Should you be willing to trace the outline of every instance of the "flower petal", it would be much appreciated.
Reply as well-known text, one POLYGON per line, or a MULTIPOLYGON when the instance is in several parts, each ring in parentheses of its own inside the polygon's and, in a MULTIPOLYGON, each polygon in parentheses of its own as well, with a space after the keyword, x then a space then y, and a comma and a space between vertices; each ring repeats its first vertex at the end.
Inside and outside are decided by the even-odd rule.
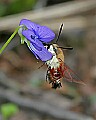
POLYGON ((45 43, 49 42, 55 38, 55 35, 53 31, 49 28, 45 26, 40 26, 40 25, 30 21, 31 20, 23 19, 21 20, 19 25, 24 25, 28 28, 27 29, 34 31, 35 35, 37 35, 41 41, 45 42, 45 43))
POLYGON ((32 36, 34 36, 34 33, 30 30, 25 30, 21 33, 30 41, 30 45, 29 48, 33 53, 36 57, 38 59, 43 60, 41 61, 46 61, 52 58, 52 54, 49 52, 48 51, 44 46, 41 41, 40 41, 37 39, 32 39, 32 36))
POLYGON ((33 36, 34 38, 35 34, 32 30, 23 30, 22 33, 22 35, 26 37, 29 41, 34 42, 33 36))
POLYGON ((19 25, 24 25, 28 28, 26 29, 33 30, 34 32, 38 31, 38 30, 40 26, 40 25, 35 23, 31 21, 26 19, 23 19, 21 20, 19 25))
POLYGON ((31 48, 30 46, 29 48, 33 53, 35 55, 36 59, 40 59, 39 58, 36 54, 31 48))
POLYGON ((55 38, 55 35, 53 31, 47 27, 45 26, 41 26, 40 28, 39 26, 38 35, 40 40, 46 43, 49 42, 55 38))
POLYGON ((43 61, 47 61, 51 59, 52 58, 52 54, 49 52, 48 51, 43 45, 40 50, 36 48, 38 48, 38 46, 36 44, 30 43, 30 47, 29 48, 33 53, 36 57, 38 59, 42 60, 43 61))
POLYGON ((33 39, 34 35, 35 36, 34 32, 33 32, 30 30, 24 30, 22 33, 24 37, 25 35, 25 38, 34 44, 36 44, 38 46, 38 50, 39 48, 40 50, 39 46, 40 47, 44 46, 43 47, 45 46, 42 44, 42 42, 37 39, 33 39))

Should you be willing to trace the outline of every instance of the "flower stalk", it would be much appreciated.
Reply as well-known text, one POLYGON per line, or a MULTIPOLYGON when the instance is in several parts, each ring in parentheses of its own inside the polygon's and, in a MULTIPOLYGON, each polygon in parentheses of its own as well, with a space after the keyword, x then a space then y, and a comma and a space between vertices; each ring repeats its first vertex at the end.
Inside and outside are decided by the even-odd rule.
POLYGON ((21 26, 18 26, 14 32, 7 41, 2 47, 0 50, 0 54, 1 54, 11 41, 16 34, 17 34, 19 29, 20 29, 21 26))

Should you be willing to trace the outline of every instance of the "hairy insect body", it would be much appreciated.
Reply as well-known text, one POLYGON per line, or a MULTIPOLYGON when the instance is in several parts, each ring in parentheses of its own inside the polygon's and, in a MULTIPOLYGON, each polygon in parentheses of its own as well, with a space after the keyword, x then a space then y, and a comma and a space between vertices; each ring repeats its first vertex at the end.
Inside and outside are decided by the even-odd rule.
POLYGON ((46 63, 48 67, 47 73, 46 76, 46 80, 50 82, 48 83, 52 83, 52 88, 55 88, 55 90, 58 86, 58 88, 62 87, 61 82, 64 75, 64 56, 63 52, 60 48, 59 49, 57 44, 53 44, 52 46, 51 44, 48 50, 49 51, 53 54, 53 58, 50 60, 46 62, 46 63))

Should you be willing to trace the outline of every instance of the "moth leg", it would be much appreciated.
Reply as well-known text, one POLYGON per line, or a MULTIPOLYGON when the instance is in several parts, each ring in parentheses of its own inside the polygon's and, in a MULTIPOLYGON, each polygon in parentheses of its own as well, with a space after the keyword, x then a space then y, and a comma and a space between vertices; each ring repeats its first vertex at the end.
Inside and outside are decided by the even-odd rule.
POLYGON ((46 83, 48 80, 48 71, 47 69, 46 78, 46 83))
POLYGON ((46 75, 46 83, 49 79, 49 75, 48 77, 49 74, 48 71, 49 73, 49 67, 48 67, 46 75))
POLYGON ((45 63, 42 64, 42 65, 37 68, 39 69, 45 65, 45 63))

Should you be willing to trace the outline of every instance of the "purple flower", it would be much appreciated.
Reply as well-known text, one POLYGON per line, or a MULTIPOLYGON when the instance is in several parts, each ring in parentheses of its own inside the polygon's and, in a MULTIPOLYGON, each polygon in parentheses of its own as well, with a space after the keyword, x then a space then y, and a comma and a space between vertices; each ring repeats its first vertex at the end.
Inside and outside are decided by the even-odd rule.
MULTIPOLYGON (((34 23, 29 20, 25 19, 22 19, 20 22, 20 26, 22 26, 22 28, 19 32, 19 33, 21 32, 23 36, 26 40, 25 39, 25 43, 27 39, 29 42, 30 40, 30 44, 28 46, 29 48, 33 53, 36 57, 36 58, 41 60, 44 61, 50 60, 52 58, 52 54, 44 47, 43 43, 47 43, 54 39, 55 35, 54 32, 47 27, 45 26, 41 26, 38 24, 34 23)), ((21 35, 20 33, 19 35, 21 35)))

